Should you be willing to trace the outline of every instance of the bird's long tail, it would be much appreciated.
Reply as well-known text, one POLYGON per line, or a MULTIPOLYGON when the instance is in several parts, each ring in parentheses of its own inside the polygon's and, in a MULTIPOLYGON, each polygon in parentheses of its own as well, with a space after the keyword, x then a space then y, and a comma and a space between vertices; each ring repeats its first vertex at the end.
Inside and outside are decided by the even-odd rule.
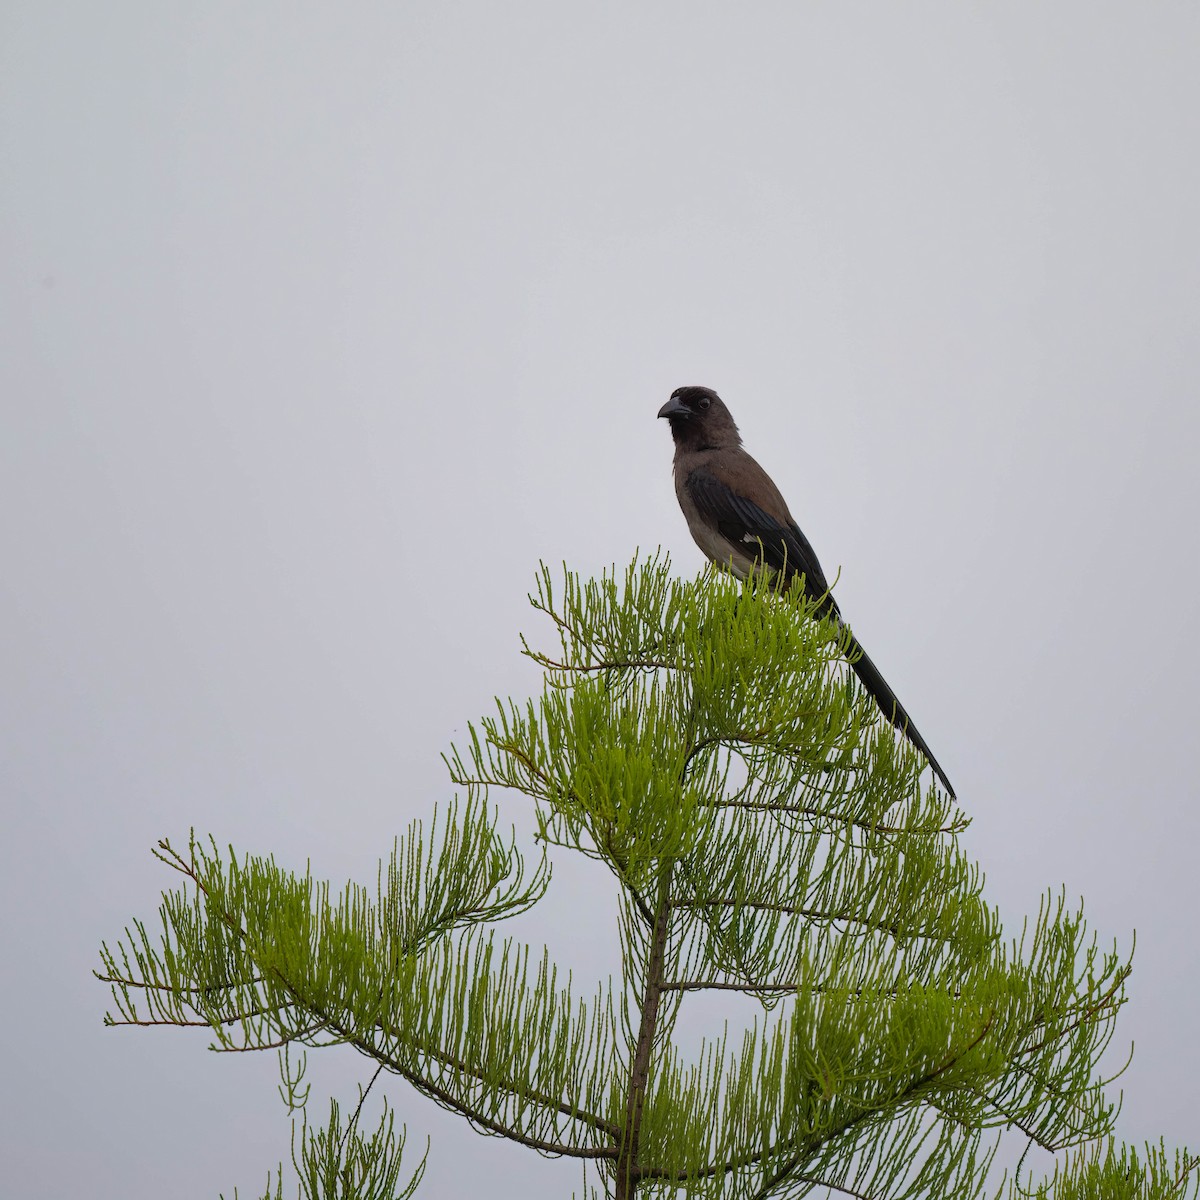
POLYGON ((951 797, 956 798, 954 788, 924 739, 900 702, 867 653, 847 629, 849 640, 847 647, 850 664, 865 689, 876 701, 884 715, 923 754, 951 797))

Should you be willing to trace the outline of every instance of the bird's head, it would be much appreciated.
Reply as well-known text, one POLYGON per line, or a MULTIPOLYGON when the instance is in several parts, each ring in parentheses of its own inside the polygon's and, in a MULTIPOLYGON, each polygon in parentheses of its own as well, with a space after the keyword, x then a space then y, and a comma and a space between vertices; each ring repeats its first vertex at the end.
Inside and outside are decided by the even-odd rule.
POLYGON ((667 418, 677 446, 693 449, 715 448, 741 445, 741 439, 731 414, 717 393, 711 388, 693 385, 677 388, 658 413, 658 418, 667 418))

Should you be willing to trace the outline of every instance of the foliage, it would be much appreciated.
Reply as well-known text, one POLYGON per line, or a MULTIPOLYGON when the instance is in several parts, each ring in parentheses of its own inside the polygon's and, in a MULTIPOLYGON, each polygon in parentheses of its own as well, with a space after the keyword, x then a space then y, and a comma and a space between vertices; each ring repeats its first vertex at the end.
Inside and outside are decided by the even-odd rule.
MULTIPOLYGON (((446 759, 460 795, 426 830, 416 822, 396 844, 373 889, 351 885, 340 892, 261 857, 239 856, 193 839, 183 853, 163 841, 156 853, 184 882, 163 899, 160 928, 135 923, 101 961, 114 998, 111 1024, 207 1026, 219 1051, 346 1045, 483 1131, 584 1162, 594 1184, 613 1196, 794 1197, 831 1190, 866 1198, 984 1196, 999 1127, 1052 1150, 1079 1149, 1041 1189, 1008 1184, 1009 1197, 1176 1196, 1193 1189, 1195 1161, 1148 1148, 1145 1161, 1108 1143, 1116 1111, 1097 1069, 1124 997, 1129 961, 1088 934, 1082 913, 1051 893, 1018 939, 1006 938, 957 839, 967 819, 934 784, 921 785, 924 764, 845 671, 846 633, 815 617, 798 586, 784 597, 718 573, 683 583, 658 559, 586 583, 568 572, 559 588, 544 568, 531 602, 557 629, 557 647, 525 650, 546 672, 542 695, 525 703, 501 702, 446 759), (551 881, 545 846, 593 858, 610 872, 618 895, 623 977, 581 991, 546 950, 501 935, 497 925, 541 900, 551 881), (758 1015, 736 1028, 723 1020, 699 1045, 685 1045, 679 1015, 698 994, 754 997, 758 1015), (491 805, 495 789, 531 798, 543 851, 530 866, 491 805)), ((328 1130, 303 1134, 297 1166, 304 1196, 399 1196, 399 1147, 389 1125, 367 1143, 333 1109, 328 1130)))
MULTIPOLYGON (((408 1200, 416 1191, 424 1172, 424 1157, 406 1184, 400 1185, 401 1163, 405 1138, 395 1134, 394 1115, 386 1107, 376 1132, 366 1138, 357 1131, 357 1122, 366 1089, 360 1096, 360 1106, 344 1128, 337 1100, 331 1101, 329 1123, 314 1130, 308 1125, 303 1104, 295 1105, 303 1112, 299 1130, 293 1122, 292 1165, 298 1179, 300 1200, 408 1200)), ((262 1200, 284 1200, 284 1173, 281 1163, 273 1182, 270 1175, 262 1200)))

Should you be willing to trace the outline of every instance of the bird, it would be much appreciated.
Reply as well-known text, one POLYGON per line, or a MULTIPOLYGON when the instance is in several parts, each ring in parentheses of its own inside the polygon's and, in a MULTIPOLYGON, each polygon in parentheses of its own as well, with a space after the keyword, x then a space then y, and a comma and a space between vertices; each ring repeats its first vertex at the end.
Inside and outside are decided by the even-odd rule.
POLYGON ((709 559, 744 579, 753 571, 768 573, 774 587, 787 588, 796 576, 802 576, 805 595, 816 604, 816 616, 833 618, 846 638, 848 663, 884 715, 922 753, 952 799, 956 798, 953 786, 911 718, 869 656, 847 628, 812 545, 792 517, 785 500, 770 476, 745 449, 731 413, 715 390, 701 386, 678 387, 657 414, 668 421, 675 445, 674 479, 677 498, 693 539, 709 559))

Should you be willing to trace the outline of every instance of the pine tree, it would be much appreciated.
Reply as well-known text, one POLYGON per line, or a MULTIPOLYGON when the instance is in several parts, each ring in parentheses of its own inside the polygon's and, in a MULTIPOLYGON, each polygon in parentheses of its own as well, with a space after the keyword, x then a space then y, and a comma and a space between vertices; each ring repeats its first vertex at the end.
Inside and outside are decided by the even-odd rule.
MULTIPOLYGON (((369 889, 352 885, 339 892, 264 858, 226 853, 193 838, 184 852, 163 841, 156 854, 183 879, 163 900, 159 930, 135 922, 101 960, 115 1002, 108 1023, 209 1027, 217 1050, 280 1050, 291 1107, 305 1099, 288 1051, 348 1043, 385 1079, 401 1081, 480 1128, 544 1153, 579 1158, 592 1187, 614 1197, 931 1197, 964 1200, 986 1194, 988 1170, 1003 1130, 1063 1155, 1057 1176, 1032 1192, 1010 1182, 1006 1193, 1071 1200, 1193 1195, 1198 1160, 1151 1145, 1139 1155, 1111 1141, 1115 1112, 1097 1068, 1124 999, 1129 960, 1088 933, 1082 912, 1051 894, 1018 939, 1006 939, 957 840, 968 819, 934 784, 922 785, 922 762, 845 670, 846 637, 794 589, 785 597, 717 572, 681 583, 658 558, 586 583, 567 571, 560 588, 544 568, 531 601, 558 632, 554 650, 523 649, 546 672, 543 694, 527 703, 501 702, 446 759, 460 795, 426 828, 412 824, 369 889), (556 860, 582 854, 607 868, 618 897, 622 977, 582 992, 545 950, 501 936, 497 924, 532 908, 550 887, 549 847, 556 860), (529 862, 502 825, 492 796, 512 791, 533 801, 541 850, 529 862), (703 993, 729 1011, 701 1042, 689 1045, 679 1017, 703 993)), ((370 1138, 357 1130, 363 1097, 348 1122, 333 1103, 327 1127, 301 1126, 292 1151, 305 1197, 384 1198, 411 1195, 422 1166, 404 1184, 391 1112, 370 1138)))

